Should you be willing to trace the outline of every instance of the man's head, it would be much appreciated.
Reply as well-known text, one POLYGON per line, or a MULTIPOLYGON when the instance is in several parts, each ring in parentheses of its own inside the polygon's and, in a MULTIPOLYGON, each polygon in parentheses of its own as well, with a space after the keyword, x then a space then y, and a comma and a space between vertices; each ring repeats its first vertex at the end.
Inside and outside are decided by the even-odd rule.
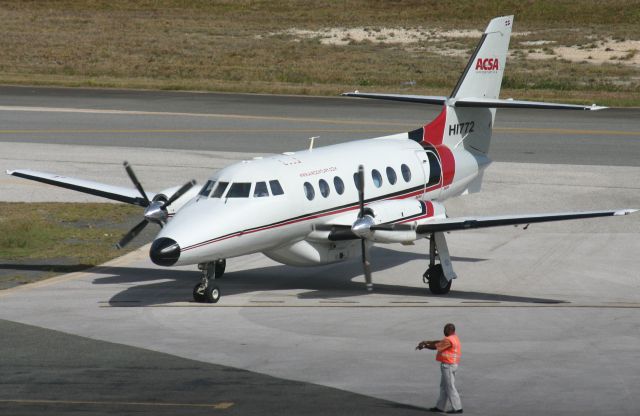
POLYGON ((455 334, 455 325, 452 323, 447 323, 444 327, 444 334, 445 336, 449 336, 455 334))

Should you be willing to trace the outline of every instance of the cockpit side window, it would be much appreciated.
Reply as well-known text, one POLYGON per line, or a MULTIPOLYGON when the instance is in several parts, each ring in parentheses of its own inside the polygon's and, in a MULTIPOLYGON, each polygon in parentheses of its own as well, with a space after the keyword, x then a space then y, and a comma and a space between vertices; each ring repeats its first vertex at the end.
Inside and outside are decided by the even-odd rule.
POLYGON ((217 186, 214 190, 211 196, 213 198, 221 198, 227 188, 229 184, 228 182, 218 182, 217 186))
POLYGON ((232 184, 226 197, 229 198, 245 198, 250 196, 251 183, 247 182, 248 183, 240 182, 236 182, 232 184))
POLYGON ((257 182, 253 193, 253 197, 268 197, 269 193, 267 187, 266 182, 257 182))
POLYGON ((208 197, 216 182, 211 180, 210 180, 208 181, 207 181, 199 193, 199 196, 206 197, 204 198, 208 197))
POLYGON ((272 180, 268 182, 271 188, 271 194, 275 196, 284 194, 284 192, 278 180, 272 180))

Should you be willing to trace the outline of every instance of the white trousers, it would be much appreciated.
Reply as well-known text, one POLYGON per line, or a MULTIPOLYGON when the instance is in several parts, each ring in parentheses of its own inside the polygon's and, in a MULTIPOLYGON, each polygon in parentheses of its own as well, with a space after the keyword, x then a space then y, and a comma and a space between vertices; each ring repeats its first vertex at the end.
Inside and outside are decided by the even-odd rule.
POLYGON ((447 404, 450 403, 453 410, 458 410, 462 408, 460 397, 455 385, 455 375, 458 368, 458 364, 449 364, 441 363, 441 372, 440 395, 436 406, 441 410, 446 411, 447 404))

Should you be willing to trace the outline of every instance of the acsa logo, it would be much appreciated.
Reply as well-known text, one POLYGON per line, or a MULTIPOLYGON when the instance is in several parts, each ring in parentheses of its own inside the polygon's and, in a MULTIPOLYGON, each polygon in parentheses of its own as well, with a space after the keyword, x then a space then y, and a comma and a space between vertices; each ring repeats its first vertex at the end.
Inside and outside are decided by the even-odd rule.
POLYGON ((478 70, 482 70, 486 71, 497 70, 499 69, 499 62, 497 58, 478 58, 477 60, 475 69, 478 70))

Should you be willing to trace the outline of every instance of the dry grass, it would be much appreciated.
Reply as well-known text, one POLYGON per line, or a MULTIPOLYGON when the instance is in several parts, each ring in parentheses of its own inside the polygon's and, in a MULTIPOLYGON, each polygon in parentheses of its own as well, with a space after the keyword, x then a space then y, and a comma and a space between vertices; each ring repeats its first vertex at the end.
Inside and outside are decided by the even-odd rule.
MULTIPOLYGON (((85 204, 59 203, 0 203, 0 262, 30 261, 30 259, 51 260, 65 259, 75 264, 96 265, 124 253, 113 246, 131 226, 132 220, 138 220, 141 216, 141 208, 120 204, 103 204, 99 203, 85 204)), ((138 245, 145 242, 140 238, 138 245)), ((136 247, 133 243, 129 249, 136 247)))
POLYGON ((565 97, 567 91, 578 91, 605 104, 640 104, 640 70, 619 60, 601 65, 565 62, 557 59, 546 61, 527 59, 528 46, 519 43, 534 40, 551 40, 556 45, 585 45, 599 38, 639 39, 640 1, 611 0, 607 2, 570 0, 566 1, 375 1, 317 2, 287 1, 205 1, 151 0, 138 2, 61 0, 57 1, 3 1, 0 5, 0 83, 10 83, 312 94, 335 94, 352 88, 413 93, 446 93, 452 88, 466 60, 463 56, 446 56, 436 51, 443 48, 469 53, 478 39, 441 39, 435 49, 424 46, 362 42, 336 46, 323 44, 319 38, 301 39, 285 32, 293 28, 315 30, 333 27, 365 27, 375 30, 385 27, 436 29, 481 29, 492 16, 510 13, 516 14, 516 30, 529 33, 512 42, 513 56, 507 68, 505 88, 512 89, 517 98, 532 98, 542 91, 560 91, 552 97, 565 97))

